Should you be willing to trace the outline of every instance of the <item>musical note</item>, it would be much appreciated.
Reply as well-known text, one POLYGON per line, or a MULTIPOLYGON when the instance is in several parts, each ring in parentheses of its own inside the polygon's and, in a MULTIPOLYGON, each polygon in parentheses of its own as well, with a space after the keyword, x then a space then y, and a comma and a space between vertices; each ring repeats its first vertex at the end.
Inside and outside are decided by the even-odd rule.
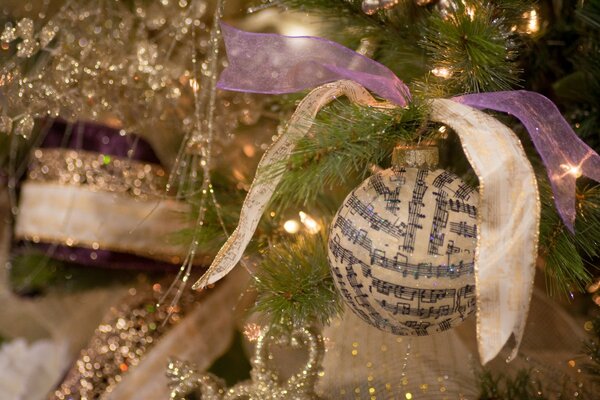
POLYGON ((465 200, 469 200, 470 196, 471 193, 475 191, 475 189, 465 182, 464 182, 459 185, 459 189, 455 191, 455 196, 458 198, 465 200))
POLYGON ((355 193, 351 193, 344 205, 349 208, 352 214, 357 214, 369 222, 371 228, 378 231, 382 231, 398 239, 405 237, 406 233, 406 225, 402 222, 397 225, 395 225, 388 220, 384 219, 373 211, 372 207, 370 208, 357 197, 355 193))
POLYGON ((395 215, 400 208, 399 204, 401 202, 399 198, 400 192, 400 187, 396 187, 392 190, 384 184, 383 180, 382 175, 378 173, 372 176, 369 180, 369 184, 375 191, 378 195, 383 196, 386 203, 386 210, 390 211, 395 215))
POLYGON ((452 172, 446 171, 444 171, 436 177, 433 182, 433 186, 437 188, 444 188, 449 189, 449 188, 448 184, 452 183, 457 177, 452 172))
POLYGON ((392 169, 393 174, 390 178, 390 181, 396 183, 397 186, 401 186, 405 184, 406 182, 406 176, 405 178, 406 169, 403 167, 393 166, 392 169))

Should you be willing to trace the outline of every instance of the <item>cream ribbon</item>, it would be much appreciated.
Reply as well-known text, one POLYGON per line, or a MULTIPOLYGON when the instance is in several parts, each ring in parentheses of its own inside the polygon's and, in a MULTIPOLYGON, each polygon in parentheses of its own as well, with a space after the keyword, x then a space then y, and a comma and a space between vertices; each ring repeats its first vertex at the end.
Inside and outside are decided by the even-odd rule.
POLYGON ((16 220, 15 237, 21 239, 62 244, 97 249, 124 252, 175 263, 185 254, 185 244, 170 243, 169 236, 190 226, 186 218, 189 208, 187 204, 169 199, 140 199, 127 195, 102 191, 93 191, 86 187, 49 182, 26 181, 22 186, 20 204, 21 211, 16 220))
POLYGON ((516 356, 525 326, 532 291, 539 232, 540 204, 537 182, 531 165, 518 138, 514 132, 494 118, 478 110, 447 99, 436 99, 431 102, 431 120, 449 125, 459 136, 465 153, 479 180, 480 204, 478 210, 478 227, 477 250, 475 256, 475 269, 477 300, 477 335, 481 363, 486 364, 497 355, 513 332, 516 344, 508 360, 516 356))
MULTIPOLYGON (((445 99, 436 99, 431 102, 431 120, 446 124, 454 129, 461 139, 464 150, 480 181, 480 205, 478 209, 478 235, 475 268, 477 288, 477 333, 481 363, 485 364, 496 356, 513 333, 517 342, 510 359, 516 355, 523 333, 532 289, 538 238, 540 203, 535 175, 518 138, 511 130, 489 115, 470 107, 445 99)), ((298 141, 309 131, 319 110, 338 96, 345 95, 354 103, 372 107, 391 108, 396 106, 378 102, 359 84, 351 81, 339 81, 318 87, 309 93, 297 108, 286 129, 266 152, 258 166, 256 177, 244 202, 238 226, 217 255, 205 275, 193 285, 195 289, 216 282, 234 268, 242 256, 282 176, 278 174, 265 179, 270 167, 287 159, 298 141)))
POLYGON ((240 260, 246 247, 250 241, 265 210, 275 190, 282 178, 282 173, 265 178, 274 165, 287 159, 293 150, 298 140, 306 135, 314 123, 315 118, 320 109, 340 96, 347 96, 351 102, 365 106, 384 108, 395 108, 389 103, 376 101, 364 87, 352 81, 342 80, 320 86, 311 91, 300 103, 288 123, 285 131, 279 136, 265 153, 258 165, 255 178, 245 199, 241 211, 238 226, 217 254, 207 272, 193 285, 193 289, 202 288, 217 281, 230 272, 240 260))

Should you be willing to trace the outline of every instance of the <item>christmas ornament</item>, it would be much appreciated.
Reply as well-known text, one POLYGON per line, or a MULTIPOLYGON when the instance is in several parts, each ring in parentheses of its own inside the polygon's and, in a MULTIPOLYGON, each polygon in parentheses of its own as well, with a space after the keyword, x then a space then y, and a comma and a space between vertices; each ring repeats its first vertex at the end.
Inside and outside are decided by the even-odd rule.
MULTIPOLYGON (((477 325, 479 352, 482 365, 495 358, 513 334, 516 341, 509 360, 516 356, 525 326, 535 271, 541 207, 535 173, 519 139, 514 132, 494 118, 478 110, 486 108, 511 114, 523 123, 545 164, 559 214, 571 232, 575 215, 575 180, 583 174, 600 182, 600 155, 580 140, 552 102, 542 95, 527 91, 506 91, 466 95, 449 99, 430 99, 429 119, 450 126, 458 135, 467 158, 479 180, 480 205, 477 218, 477 253, 474 270, 477 277, 477 325)), ((386 67, 340 45, 317 37, 286 37, 274 34, 255 34, 230 28, 223 32, 231 63, 222 74, 218 86, 223 89, 251 93, 291 93, 330 82, 315 89, 299 104, 286 129, 265 154, 258 167, 255 179, 242 208, 239 225, 219 252, 206 274, 194 285, 199 288, 218 280, 227 274, 240 259, 281 176, 265 178, 266 170, 273 164, 286 162, 296 141, 308 133, 319 110, 334 98, 345 95, 354 103, 367 107, 404 107, 411 98, 407 87, 386 67), (366 88, 392 103, 376 102, 365 89, 366 88)))
POLYGON ((167 375, 170 381, 171 399, 182 399, 193 391, 198 389, 202 395, 201 399, 212 400, 233 400, 237 399, 258 400, 316 400, 320 398, 314 391, 324 354, 324 345, 322 336, 309 328, 302 328, 294 329, 291 334, 278 332, 265 328, 261 333, 257 341, 254 355, 251 361, 252 367, 251 380, 240 383, 227 390, 220 379, 211 374, 200 374, 192 364, 173 359, 168 364, 167 375), (282 383, 278 373, 268 364, 274 358, 271 349, 271 345, 288 345, 293 348, 306 347, 308 351, 308 358, 302 370, 292 376, 286 381, 282 383))
MULTIPOLYGON (((396 166, 374 174, 348 195, 332 222, 329 238, 329 261, 333 271, 334 281, 350 308, 365 321, 383 330, 399 335, 426 335, 447 330, 459 324, 475 310, 475 291, 474 260, 476 243, 478 194, 474 189, 452 173, 441 169, 433 170, 424 165, 420 168, 396 166)), ((421 151, 409 150, 410 156, 404 157, 417 163, 427 158, 428 149, 421 151)))

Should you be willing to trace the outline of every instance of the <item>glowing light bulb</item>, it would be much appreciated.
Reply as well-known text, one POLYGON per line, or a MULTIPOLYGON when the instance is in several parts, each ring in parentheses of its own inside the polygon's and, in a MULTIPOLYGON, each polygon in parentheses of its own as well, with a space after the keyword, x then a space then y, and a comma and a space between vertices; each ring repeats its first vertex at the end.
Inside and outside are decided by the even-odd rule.
POLYGON ((569 164, 561 164, 561 168, 568 174, 572 175, 576 178, 582 176, 582 171, 580 166, 578 165, 574 166, 569 164))
POLYGON ((449 78, 452 74, 451 70, 447 68, 443 67, 436 67, 431 70, 431 73, 435 76, 445 79, 449 78))
POLYGON ((297 233, 300 229, 300 225, 297 220, 292 219, 285 222, 283 226, 284 230, 288 233, 293 234, 297 233))
POLYGON ((192 89, 194 92, 198 92, 200 88, 200 84, 199 83, 196 79, 192 78, 189 80, 189 84, 192 89))
POLYGON ((530 10, 532 11, 526 12, 523 15, 527 22, 526 25, 526 30, 525 28, 526 33, 531 34, 538 32, 540 28, 540 24, 537 11, 534 9, 530 10))
POLYGON ((315 234, 319 232, 321 228, 320 224, 313 218, 309 215, 301 211, 299 213, 300 219, 302 223, 310 234, 315 234))

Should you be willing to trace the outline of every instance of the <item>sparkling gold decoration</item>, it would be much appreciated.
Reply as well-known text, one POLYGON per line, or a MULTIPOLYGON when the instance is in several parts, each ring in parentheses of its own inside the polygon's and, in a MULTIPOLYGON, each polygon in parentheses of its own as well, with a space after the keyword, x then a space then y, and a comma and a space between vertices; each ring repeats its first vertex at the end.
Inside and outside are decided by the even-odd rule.
POLYGON ((251 361, 252 365, 251 380, 240 383, 229 389, 224 388, 222 381, 210 374, 201 374, 190 364, 175 360, 169 361, 167 375, 170 381, 171 399, 182 399, 188 394, 195 390, 199 390, 203 400, 234 400, 238 399, 259 400, 316 400, 320 397, 314 392, 324 354, 323 336, 308 328, 302 328, 294 329, 290 335, 265 328, 259 337, 256 346, 255 353, 251 361), (308 350, 308 359, 303 369, 282 383, 279 374, 269 366, 269 360, 274 359, 270 347, 273 345, 289 345, 294 348, 305 346, 308 350))
POLYGON ((144 199, 160 198, 165 196, 166 173, 160 165, 131 160, 126 158, 106 155, 88 151, 61 149, 36 149, 33 154, 28 177, 33 182, 54 182, 67 185, 83 186, 95 191, 104 191, 125 194, 144 199))
POLYGON ((374 14, 381 10, 386 10, 391 8, 395 6, 399 3, 399 0, 363 0, 362 5, 362 9, 365 14, 370 15, 374 14))
POLYGON ((27 139, 31 136, 34 126, 34 121, 31 115, 27 114, 17 121, 15 128, 15 134, 22 137, 27 139))
POLYGON ((102 398, 112 391, 130 369, 139 364, 142 358, 162 335, 179 322, 186 311, 190 309, 199 298, 198 293, 186 292, 180 300, 178 307, 156 306, 158 300, 165 291, 160 283, 148 284, 140 288, 131 288, 123 302, 118 306, 111 308, 105 319, 97 328, 87 348, 83 349, 73 367, 57 390, 51 395, 49 399, 95 399, 102 398))
MULTIPOLYGON (((173 162, 175 143, 196 128, 194 122, 196 107, 195 93, 205 98, 208 94, 208 87, 190 84, 198 68, 200 74, 217 73, 224 63, 224 57, 217 55, 215 68, 208 70, 205 61, 212 53, 210 35, 212 2, 205 0, 167 1, 148 2, 139 0, 129 2, 82 0, 68 2, 51 14, 42 11, 36 20, 27 18, 0 28, 0 43, 10 56, 0 69, 0 85, 5 96, 9 101, 2 113, 17 122, 23 114, 33 118, 59 116, 67 121, 88 120, 110 123, 129 132, 136 132, 157 146, 159 152, 171 151, 161 161, 173 162), (31 57, 43 49, 43 57, 31 57), (192 62, 192 57, 197 60, 196 66, 192 62), (170 136, 163 132, 174 132, 170 136)), ((220 144, 227 143, 237 125, 256 122, 261 114, 262 103, 254 96, 229 92, 218 92, 215 101, 215 126, 219 133, 215 140, 220 144)))
POLYGON ((403 166, 415 168, 428 168, 433 169, 437 167, 439 162, 439 152, 437 147, 431 146, 415 146, 399 145, 394 148, 392 155, 392 164, 396 166, 403 166))
POLYGON ((13 122, 11 118, 7 116, 1 114, 0 119, 0 132, 7 133, 7 134, 11 132, 12 130, 13 122))
POLYGON ((58 30, 58 28, 52 24, 43 27, 36 38, 35 36, 34 21, 29 18, 22 18, 17 24, 16 28, 9 24, 6 25, 4 30, 0 36, 0 41, 6 43, 10 43, 18 39, 22 39, 17 45, 17 57, 22 58, 29 58, 36 54, 41 48, 46 48, 54 38, 58 30))

